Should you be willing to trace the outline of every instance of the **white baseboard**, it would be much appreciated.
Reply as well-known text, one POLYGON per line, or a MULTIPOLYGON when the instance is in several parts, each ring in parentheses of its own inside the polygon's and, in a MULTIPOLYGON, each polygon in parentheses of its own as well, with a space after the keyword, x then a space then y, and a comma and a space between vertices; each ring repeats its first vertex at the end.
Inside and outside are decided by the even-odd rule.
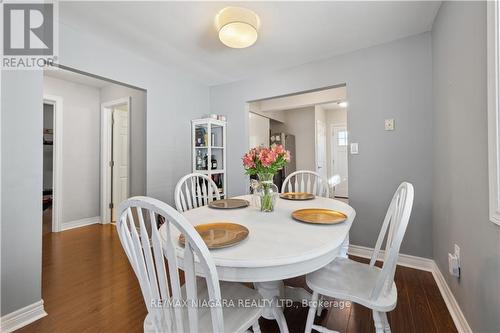
MULTIPOLYGON (((431 272, 434 270, 435 264, 434 260, 426 258, 409 255, 400 253, 398 259, 398 265, 427 271, 431 272)), ((354 245, 349 245, 348 253, 352 255, 364 258, 371 258, 374 249, 362 246, 354 245)), ((382 249, 379 253, 377 260, 383 261, 385 253, 382 249)))
POLYGON ((101 221, 100 216, 94 216, 96 217, 86 218, 82 219, 68 222, 65 222, 61 223, 61 231, 63 231, 80 227, 87 226, 92 224, 101 223, 101 221))
POLYGON ((472 330, 467 321, 460 307, 446 281, 440 270, 435 262, 433 262, 434 266, 432 273, 435 280, 437 284, 443 298, 456 326, 459 333, 472 333, 472 330))
MULTIPOLYGON (((419 257, 403 254, 399 254, 398 261, 398 265, 431 272, 434 278, 450 314, 459 333, 472 333, 472 330, 469 325, 455 298, 435 261, 431 259, 419 257)), ((363 247, 365 246, 349 245, 349 249, 348 253, 354 256, 366 258, 370 258, 373 252, 373 248, 363 247)), ((384 255, 384 251, 380 251, 377 259, 383 261, 384 255)))
POLYGON ((7 333, 12 332, 33 322, 47 315, 44 309, 43 303, 44 304, 43 300, 34 303, 10 313, 5 315, 1 317, 0 322, 0 332, 7 333))

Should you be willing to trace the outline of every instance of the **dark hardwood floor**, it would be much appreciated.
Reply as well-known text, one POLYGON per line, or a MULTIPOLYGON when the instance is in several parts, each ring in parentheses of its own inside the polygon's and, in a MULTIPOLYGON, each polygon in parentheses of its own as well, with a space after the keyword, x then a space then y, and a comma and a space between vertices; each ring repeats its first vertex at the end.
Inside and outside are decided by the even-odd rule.
MULTIPOLYGON (((123 251, 113 225, 93 225, 56 234, 50 232, 43 237, 43 259, 42 292, 48 316, 16 332, 142 332, 142 326, 146 311, 136 277, 131 269, 123 251)), ((412 333, 457 332, 452 320, 431 273, 398 266, 396 273, 396 282, 398 289, 398 306, 388 315, 393 333, 412 333)), ((323 312, 322 316, 317 318, 317 322, 340 332, 374 332, 371 311, 359 305, 352 303, 342 309, 334 308, 323 312)), ((303 332, 308 309, 297 306, 284 310, 291 333, 303 332)), ((260 319, 262 333, 278 332, 276 322, 260 319)), ((287 280, 287 284, 303 286, 305 281, 301 278, 287 280)), ((366 259, 356 258, 362 262, 366 259)))

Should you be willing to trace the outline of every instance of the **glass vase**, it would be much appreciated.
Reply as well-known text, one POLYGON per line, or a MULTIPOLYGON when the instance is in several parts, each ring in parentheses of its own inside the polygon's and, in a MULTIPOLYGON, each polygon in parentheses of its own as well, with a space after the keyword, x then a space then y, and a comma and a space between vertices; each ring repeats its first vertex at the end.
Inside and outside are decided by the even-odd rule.
POLYGON ((278 188, 273 182, 274 174, 270 173, 258 173, 258 184, 254 190, 254 200, 257 206, 261 211, 266 212, 272 212, 274 209, 278 195, 278 188))

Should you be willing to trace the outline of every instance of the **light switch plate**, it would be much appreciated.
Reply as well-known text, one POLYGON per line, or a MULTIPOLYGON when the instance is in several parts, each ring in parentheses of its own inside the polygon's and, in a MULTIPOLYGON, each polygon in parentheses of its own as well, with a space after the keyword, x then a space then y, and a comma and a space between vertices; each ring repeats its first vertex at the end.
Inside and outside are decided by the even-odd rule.
POLYGON ((385 130, 388 131, 393 131, 395 129, 394 120, 393 118, 389 119, 386 119, 385 122, 385 130))
POLYGON ((350 151, 352 155, 357 154, 359 153, 358 148, 358 143, 351 143, 350 146, 350 151))

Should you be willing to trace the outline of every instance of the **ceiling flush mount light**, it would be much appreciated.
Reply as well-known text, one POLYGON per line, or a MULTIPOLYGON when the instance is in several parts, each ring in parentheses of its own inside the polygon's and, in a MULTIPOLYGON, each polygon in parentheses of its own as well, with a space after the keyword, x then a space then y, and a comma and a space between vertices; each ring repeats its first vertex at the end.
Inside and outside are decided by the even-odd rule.
POLYGON ((239 7, 226 7, 217 14, 215 21, 219 36, 219 38, 224 45, 233 48, 245 48, 254 44, 258 37, 258 31, 260 24, 259 17, 252 11, 248 9, 239 7))
POLYGON ((338 102, 338 106, 344 108, 348 106, 348 105, 347 101, 340 101, 342 102, 338 102))

